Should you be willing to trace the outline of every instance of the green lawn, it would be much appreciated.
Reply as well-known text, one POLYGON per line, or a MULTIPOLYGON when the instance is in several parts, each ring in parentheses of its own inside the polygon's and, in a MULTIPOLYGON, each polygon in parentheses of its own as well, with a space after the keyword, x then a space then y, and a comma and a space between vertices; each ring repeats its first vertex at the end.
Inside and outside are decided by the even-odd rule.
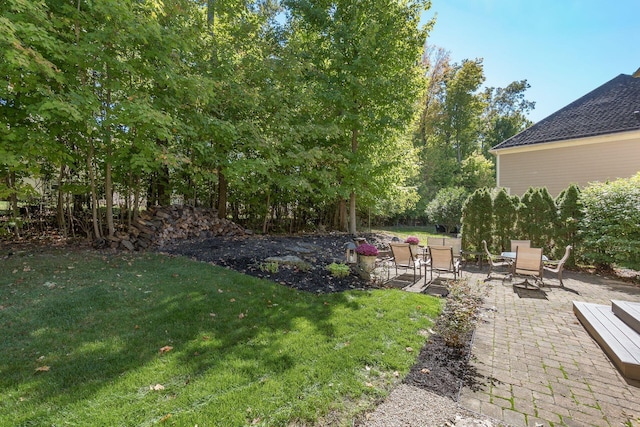
MULTIPOLYGON (((394 226, 392 227, 376 227, 371 230, 372 233, 381 233, 390 234, 398 237, 404 239, 410 236, 415 236, 419 238, 421 245, 427 245, 427 237, 432 237, 437 236, 442 237, 445 235, 436 232, 434 226, 394 226)), ((448 235, 445 237, 452 237, 448 235)))
POLYGON ((181 426, 310 425, 323 417, 338 414, 339 424, 348 425, 356 412, 368 409, 408 372, 425 340, 425 333, 440 310, 440 301, 429 296, 393 290, 316 295, 301 292, 204 263, 156 254, 104 254, 61 250, 57 253, 19 253, 0 261, 0 390, 0 426, 117 426, 177 425, 181 426))

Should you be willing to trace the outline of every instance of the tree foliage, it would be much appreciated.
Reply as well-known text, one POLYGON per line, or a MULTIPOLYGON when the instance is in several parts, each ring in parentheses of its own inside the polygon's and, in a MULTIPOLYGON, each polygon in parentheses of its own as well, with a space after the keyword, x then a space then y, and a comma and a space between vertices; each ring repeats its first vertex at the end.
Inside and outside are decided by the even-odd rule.
MULTIPOLYGON (((309 3, 297 0, 265 1, 107 0, 98 2, 50 0, 8 0, 0 4, 1 75, 7 84, 0 85, 0 115, 5 126, 0 130, 0 194, 15 206, 29 202, 23 178, 36 178, 51 190, 36 202, 57 209, 60 229, 73 232, 79 227, 92 239, 115 234, 120 219, 125 226, 145 205, 183 203, 216 207, 220 215, 266 231, 287 223, 292 231, 310 226, 343 224, 349 211, 351 232, 356 232, 356 193, 364 212, 388 204, 401 190, 412 173, 413 146, 407 135, 426 81, 419 57, 430 24, 420 25, 421 14, 429 5, 428 0, 359 2, 342 0, 309 3)), ((397 209, 412 205, 410 195, 397 209)))
POLYGON ((559 194, 555 201, 558 209, 558 226, 556 234, 556 251, 553 257, 557 259, 562 256, 567 245, 571 245, 573 249, 567 265, 571 265, 575 264, 575 254, 580 252, 580 245, 579 226, 583 216, 583 209, 580 197, 580 190, 577 185, 571 184, 559 194))
POLYGON ((479 188, 472 193, 467 199, 463 205, 462 212, 462 245, 465 250, 479 252, 483 250, 482 241, 485 240, 490 247, 492 243, 493 213, 492 198, 488 188, 479 188))
POLYGON ((640 173, 631 178, 621 179, 604 183, 593 183, 584 189, 580 194, 580 198, 584 211, 584 215, 580 222, 580 236, 583 242, 582 255, 588 260, 600 267, 607 266, 620 266, 640 270, 640 173))
POLYGON ((445 227, 445 232, 450 233, 456 228, 460 228, 464 202, 467 198, 468 194, 464 188, 460 187, 448 187, 440 190, 432 201, 427 205, 426 214, 432 223, 441 225, 445 227))

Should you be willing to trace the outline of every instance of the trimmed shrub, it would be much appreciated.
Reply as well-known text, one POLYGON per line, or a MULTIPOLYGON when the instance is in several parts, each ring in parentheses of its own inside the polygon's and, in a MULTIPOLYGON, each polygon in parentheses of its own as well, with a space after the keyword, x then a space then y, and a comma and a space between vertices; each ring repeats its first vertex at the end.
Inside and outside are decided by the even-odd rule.
POLYGON ((580 222, 583 217, 582 204, 580 200, 580 191, 578 185, 572 184, 560 193, 556 199, 556 205, 558 208, 558 226, 556 230, 556 242, 553 258, 558 259, 562 256, 567 245, 572 245, 573 249, 571 255, 567 261, 567 266, 575 265, 576 254, 580 252, 579 231, 579 226, 580 222))
POLYGON ((584 258, 599 267, 612 266, 619 266, 640 270, 640 172, 630 179, 620 179, 607 183, 593 183, 581 191, 580 199, 584 208, 584 216, 580 222, 580 236, 583 241, 582 254, 584 258))
POLYGON ((486 240, 490 244, 492 235, 492 225, 493 221, 491 197, 488 188, 477 189, 465 202, 462 211, 462 247, 470 251, 482 251, 482 240, 486 240))
MULTIPOLYGON (((490 247, 498 253, 510 250, 510 240, 514 238, 515 234, 515 228, 517 217, 517 211, 520 201, 519 196, 509 196, 505 189, 501 189, 496 195, 493 201, 493 214, 494 232, 495 238, 494 245, 490 247)), ((491 241, 487 239, 487 244, 491 241)))

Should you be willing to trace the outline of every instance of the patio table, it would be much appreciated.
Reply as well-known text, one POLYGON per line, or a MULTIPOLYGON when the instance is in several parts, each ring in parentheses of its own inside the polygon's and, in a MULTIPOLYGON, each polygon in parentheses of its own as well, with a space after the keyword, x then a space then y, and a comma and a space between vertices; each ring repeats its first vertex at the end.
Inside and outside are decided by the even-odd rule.
MULTIPOLYGON (((501 257, 510 259, 515 260, 516 256, 516 252, 502 252, 501 255, 501 257)), ((543 262, 549 260, 546 255, 542 255, 542 258, 543 262)))

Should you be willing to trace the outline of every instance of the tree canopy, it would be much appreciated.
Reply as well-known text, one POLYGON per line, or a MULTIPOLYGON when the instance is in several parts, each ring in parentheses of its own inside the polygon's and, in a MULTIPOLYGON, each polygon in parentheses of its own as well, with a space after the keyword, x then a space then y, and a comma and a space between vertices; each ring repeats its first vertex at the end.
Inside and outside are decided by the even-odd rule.
POLYGON ((485 147, 523 127, 530 104, 523 97, 527 81, 516 82, 504 89, 479 90, 485 76, 479 59, 452 64, 444 50, 424 62, 424 43, 433 22, 420 23, 423 12, 431 6, 429 0, 333 1, 269 0, 264 1, 114 0, 91 2, 84 0, 7 0, 0 4, 0 73, 5 84, 0 85, 0 199, 9 201, 13 216, 18 216, 18 204, 37 204, 56 210, 59 228, 68 233, 80 228, 90 239, 111 236, 147 205, 179 203, 216 208, 219 215, 268 231, 285 227, 292 231, 323 226, 356 232, 360 211, 383 217, 421 211, 440 188, 463 186, 468 193, 492 182, 492 164, 485 147))

